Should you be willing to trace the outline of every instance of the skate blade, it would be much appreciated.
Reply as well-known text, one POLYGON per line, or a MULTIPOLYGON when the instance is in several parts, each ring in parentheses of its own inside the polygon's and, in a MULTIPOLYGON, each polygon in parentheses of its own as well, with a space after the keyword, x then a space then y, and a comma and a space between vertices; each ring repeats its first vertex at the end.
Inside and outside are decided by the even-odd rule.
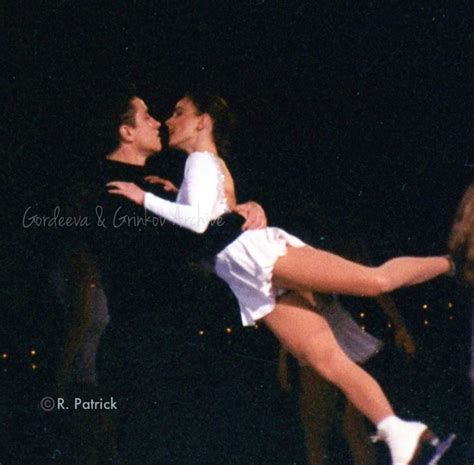
POLYGON ((450 448, 452 444, 456 438, 456 434, 451 433, 445 440, 439 442, 435 447, 435 451, 433 455, 427 465, 434 465, 438 464, 441 459, 450 448))

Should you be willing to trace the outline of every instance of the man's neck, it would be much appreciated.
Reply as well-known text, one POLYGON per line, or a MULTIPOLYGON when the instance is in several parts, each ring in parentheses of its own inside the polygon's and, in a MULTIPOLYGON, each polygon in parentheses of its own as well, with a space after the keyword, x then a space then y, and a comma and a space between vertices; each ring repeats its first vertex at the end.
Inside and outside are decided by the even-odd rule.
POLYGON ((138 152, 127 147, 121 146, 109 155, 107 157, 108 160, 139 166, 145 166, 146 160, 151 154, 146 155, 138 152))

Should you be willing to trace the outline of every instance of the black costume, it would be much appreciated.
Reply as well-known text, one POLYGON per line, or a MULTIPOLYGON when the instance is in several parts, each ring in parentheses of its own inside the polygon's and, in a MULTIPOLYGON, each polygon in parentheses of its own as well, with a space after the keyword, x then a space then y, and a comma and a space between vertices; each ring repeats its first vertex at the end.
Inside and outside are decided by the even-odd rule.
MULTIPOLYGON (((208 340, 205 348, 198 332, 203 322, 213 320, 212 307, 219 307, 234 302, 227 290, 215 293, 221 284, 201 278, 189 265, 192 259, 193 240, 198 240, 193 233, 163 221, 123 198, 109 194, 105 185, 111 181, 131 182, 174 200, 175 194, 167 194, 160 185, 150 184, 143 179, 149 173, 146 167, 105 160, 102 164, 99 177, 92 181, 92 189, 87 195, 87 217, 91 219, 92 226, 88 235, 88 241, 95 256, 109 304, 110 322, 102 339, 99 351, 99 384, 104 387, 104 396, 111 395, 117 402, 117 412, 111 412, 116 417, 118 450, 128 464, 162 464, 179 463, 212 464, 212 454, 227 454, 228 447, 222 444, 218 447, 214 442, 218 435, 227 435, 224 429, 228 423, 222 415, 223 410, 220 389, 228 389, 226 372, 219 369, 221 363, 229 370, 234 369, 222 355, 223 347, 212 346, 208 340), (214 302, 209 302, 204 288, 212 285, 214 302), (216 391, 215 385, 224 375, 227 383, 216 391)), ((215 319, 222 328, 222 316, 215 319)), ((209 323, 205 329, 211 330, 209 323)))

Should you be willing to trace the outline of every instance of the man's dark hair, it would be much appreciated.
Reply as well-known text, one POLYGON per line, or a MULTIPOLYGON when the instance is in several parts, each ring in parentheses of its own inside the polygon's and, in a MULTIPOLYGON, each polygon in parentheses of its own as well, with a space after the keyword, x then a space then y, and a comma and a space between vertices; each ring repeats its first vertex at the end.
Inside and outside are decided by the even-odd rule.
POLYGON ((137 91, 135 86, 131 84, 127 84, 110 91, 100 96, 101 100, 99 103, 97 133, 96 133, 98 146, 103 154, 106 155, 117 149, 120 143, 119 130, 120 126, 124 124, 135 126, 135 113, 131 105, 132 99, 137 96, 137 91))

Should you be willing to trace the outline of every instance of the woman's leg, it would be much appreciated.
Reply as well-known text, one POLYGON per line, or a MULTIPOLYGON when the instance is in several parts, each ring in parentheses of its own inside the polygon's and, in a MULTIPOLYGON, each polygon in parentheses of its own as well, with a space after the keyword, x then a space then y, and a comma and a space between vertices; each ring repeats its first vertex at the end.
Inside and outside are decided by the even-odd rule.
POLYGON ((273 283, 279 288, 307 291, 317 291, 323 293, 345 294, 361 296, 374 296, 389 292, 400 287, 418 284, 424 282, 451 271, 451 264, 447 257, 401 257, 392 259, 377 267, 370 267, 361 265, 325 251, 308 246, 298 248, 288 247, 287 254, 279 258, 273 267, 273 283))
POLYGON ((377 382, 359 366, 351 361, 340 348, 328 324, 324 318, 313 311, 311 305, 299 295, 291 293, 280 298, 278 303, 274 310, 263 318, 264 322, 280 341, 295 357, 307 363, 322 376, 340 388, 350 401, 370 420, 376 425, 383 419, 393 415, 393 411, 387 399, 377 382))
POLYGON ((302 296, 291 294, 281 298, 273 311, 262 319, 288 350, 299 359, 306 362, 322 376, 340 388, 352 404, 371 421, 377 426, 378 438, 384 440, 389 447, 393 465, 410 465, 423 444, 434 446, 439 442, 423 423, 405 421, 395 416, 387 399, 377 382, 360 367, 351 361, 339 347, 325 319, 312 311, 312 306, 302 296))

